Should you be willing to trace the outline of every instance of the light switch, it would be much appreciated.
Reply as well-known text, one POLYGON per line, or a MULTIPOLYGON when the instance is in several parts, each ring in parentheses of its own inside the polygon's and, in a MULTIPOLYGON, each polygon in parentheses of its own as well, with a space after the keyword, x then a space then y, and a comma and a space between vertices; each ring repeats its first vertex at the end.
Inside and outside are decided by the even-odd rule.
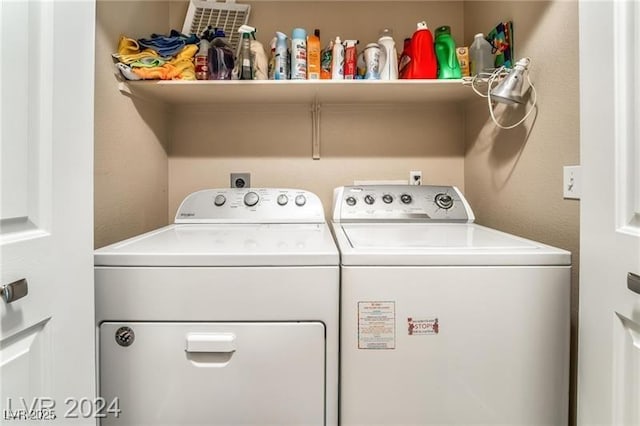
POLYGON ((565 199, 580 199, 581 195, 581 166, 565 166, 563 169, 563 194, 565 199))

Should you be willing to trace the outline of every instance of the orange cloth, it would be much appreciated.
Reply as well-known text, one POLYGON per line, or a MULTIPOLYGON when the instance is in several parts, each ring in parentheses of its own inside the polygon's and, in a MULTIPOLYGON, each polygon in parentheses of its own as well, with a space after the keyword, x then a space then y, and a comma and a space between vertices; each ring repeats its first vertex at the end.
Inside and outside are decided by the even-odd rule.
POLYGON ((195 55, 198 49, 197 45, 186 45, 172 60, 160 67, 145 68, 143 67, 134 67, 132 71, 142 78, 148 80, 158 79, 159 80, 171 80, 175 79, 182 80, 196 80, 195 71, 195 67, 192 59, 195 55))

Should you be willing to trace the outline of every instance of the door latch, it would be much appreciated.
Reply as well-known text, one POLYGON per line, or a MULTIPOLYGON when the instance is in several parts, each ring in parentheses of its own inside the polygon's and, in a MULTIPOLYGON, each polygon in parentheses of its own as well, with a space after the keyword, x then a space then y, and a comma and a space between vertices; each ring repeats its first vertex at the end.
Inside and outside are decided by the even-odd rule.
POLYGON ((0 295, 6 304, 11 303, 24 297, 28 294, 28 285, 27 280, 24 278, 6 285, 0 286, 0 295))

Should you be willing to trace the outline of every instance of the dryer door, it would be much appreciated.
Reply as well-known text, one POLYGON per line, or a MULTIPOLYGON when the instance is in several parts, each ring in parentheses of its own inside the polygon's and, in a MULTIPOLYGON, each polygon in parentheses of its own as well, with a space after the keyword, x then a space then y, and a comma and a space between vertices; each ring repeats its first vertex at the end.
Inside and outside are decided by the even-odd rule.
POLYGON ((106 403, 101 412, 96 413, 102 420, 102 425, 308 425, 324 425, 325 329, 320 322, 290 323, 103 323, 100 327, 100 394, 106 403))

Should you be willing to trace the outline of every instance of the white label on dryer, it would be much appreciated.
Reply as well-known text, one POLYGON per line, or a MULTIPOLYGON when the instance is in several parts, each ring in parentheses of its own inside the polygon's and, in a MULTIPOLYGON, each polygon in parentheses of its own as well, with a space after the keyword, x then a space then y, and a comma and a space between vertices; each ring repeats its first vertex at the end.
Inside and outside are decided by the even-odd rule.
POLYGON ((418 318, 409 317, 407 320, 408 329, 407 327, 409 337, 410 336, 431 335, 437 335, 439 332, 439 321, 437 317, 428 317, 417 319, 418 318))
POLYGON ((395 302, 391 301, 364 301, 358 303, 358 349, 395 349, 395 302))

